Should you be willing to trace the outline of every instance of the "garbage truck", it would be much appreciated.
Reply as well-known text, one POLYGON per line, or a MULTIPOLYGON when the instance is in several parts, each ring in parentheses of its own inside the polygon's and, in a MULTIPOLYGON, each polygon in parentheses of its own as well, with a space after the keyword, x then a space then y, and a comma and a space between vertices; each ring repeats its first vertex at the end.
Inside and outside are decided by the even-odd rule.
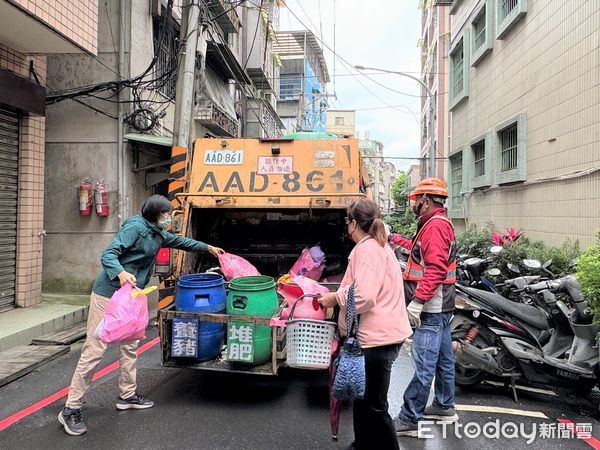
MULTIPOLYGON (((172 232, 218 246, 249 261, 260 273, 277 279, 288 272, 304 249, 318 244, 327 257, 321 284, 334 291, 339 285, 340 277, 345 271, 348 256, 353 244, 347 235, 345 221, 347 207, 355 201, 369 196, 368 179, 359 151, 358 140, 342 138, 318 139, 281 138, 277 139, 202 138, 195 141, 192 157, 182 148, 173 147, 170 189, 174 205, 172 232)), ((185 367, 208 370, 276 375, 280 367, 285 366, 285 328, 271 327, 271 359, 260 365, 239 364, 228 359, 226 353, 207 361, 174 356, 174 324, 182 330, 189 323, 231 323, 236 317, 224 314, 178 311, 174 304, 179 279, 186 274, 195 274, 211 271, 219 263, 211 254, 179 252, 162 249, 156 261, 156 271, 161 277, 158 314, 162 365, 169 367, 185 367)), ((270 326, 270 317, 250 316, 243 319, 257 327, 270 326)))

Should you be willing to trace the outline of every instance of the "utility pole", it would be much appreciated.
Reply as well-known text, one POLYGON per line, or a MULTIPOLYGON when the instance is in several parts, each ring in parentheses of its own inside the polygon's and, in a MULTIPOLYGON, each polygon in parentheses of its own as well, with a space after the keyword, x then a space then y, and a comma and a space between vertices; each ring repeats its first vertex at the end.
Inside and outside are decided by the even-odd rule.
POLYGON ((176 88, 173 142, 173 146, 184 147, 189 151, 190 147, 190 131, 193 120, 194 90, 196 74, 196 60, 200 22, 200 0, 184 0, 182 9, 183 13, 180 35, 180 39, 184 47, 178 64, 181 69, 178 73, 176 88))

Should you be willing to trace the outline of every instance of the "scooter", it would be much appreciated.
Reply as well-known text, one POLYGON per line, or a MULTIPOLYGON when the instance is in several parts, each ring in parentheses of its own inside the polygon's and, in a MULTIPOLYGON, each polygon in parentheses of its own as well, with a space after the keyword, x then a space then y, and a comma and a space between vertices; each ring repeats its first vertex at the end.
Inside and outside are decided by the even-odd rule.
POLYGON ((588 391, 598 383, 600 361, 596 337, 600 329, 591 322, 593 318, 587 302, 582 296, 580 285, 574 277, 568 276, 560 279, 544 281, 528 285, 524 288, 532 295, 540 295, 558 314, 549 314, 544 308, 510 301, 498 294, 456 284, 457 294, 455 314, 451 322, 453 343, 456 359, 456 384, 463 387, 473 386, 492 376, 504 379, 507 386, 511 386, 516 402, 517 398, 515 382, 522 379, 532 384, 573 388, 583 392, 588 391), (571 308, 555 297, 559 293, 567 294, 573 303, 571 308))

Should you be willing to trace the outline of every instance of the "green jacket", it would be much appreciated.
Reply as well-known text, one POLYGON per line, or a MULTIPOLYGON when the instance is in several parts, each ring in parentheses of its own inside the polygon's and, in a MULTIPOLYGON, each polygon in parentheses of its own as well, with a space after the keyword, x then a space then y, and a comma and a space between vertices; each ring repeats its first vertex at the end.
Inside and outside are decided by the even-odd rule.
POLYGON ((143 288, 148 284, 156 257, 160 248, 166 247, 189 251, 208 251, 208 245, 202 242, 174 235, 161 229, 156 225, 146 220, 139 214, 126 220, 109 245, 101 255, 101 261, 103 269, 94 283, 92 290, 98 295, 110 298, 120 287, 118 276, 120 272, 126 271, 136 276, 138 288, 143 288))

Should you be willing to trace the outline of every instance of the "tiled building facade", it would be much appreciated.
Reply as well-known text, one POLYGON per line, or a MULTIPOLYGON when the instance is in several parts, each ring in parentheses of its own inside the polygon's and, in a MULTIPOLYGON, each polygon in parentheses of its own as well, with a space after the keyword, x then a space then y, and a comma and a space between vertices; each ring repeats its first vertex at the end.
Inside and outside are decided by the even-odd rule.
POLYGON ((0 312, 13 307, 29 307, 41 301, 42 268, 44 193, 45 126, 44 107, 46 83, 46 54, 52 52, 88 52, 93 54, 96 50, 97 18, 97 1, 78 0, 34 1, 16 0, 2 2, 0 9, 0 88, 4 93, 0 95, 0 191, 4 212, 2 219, 4 223, 3 234, 0 238, 0 251, 4 263, 0 269, 0 312))
POLYGON ((462 0, 452 6, 452 41, 450 51, 450 106, 452 117, 452 135, 449 176, 451 195, 450 209, 456 223, 484 225, 491 220, 497 228, 522 227, 528 236, 552 244, 562 243, 566 238, 577 239, 585 246, 593 241, 599 226, 600 196, 600 55, 600 9, 596 0, 567 1, 515 0, 509 2, 462 0))

